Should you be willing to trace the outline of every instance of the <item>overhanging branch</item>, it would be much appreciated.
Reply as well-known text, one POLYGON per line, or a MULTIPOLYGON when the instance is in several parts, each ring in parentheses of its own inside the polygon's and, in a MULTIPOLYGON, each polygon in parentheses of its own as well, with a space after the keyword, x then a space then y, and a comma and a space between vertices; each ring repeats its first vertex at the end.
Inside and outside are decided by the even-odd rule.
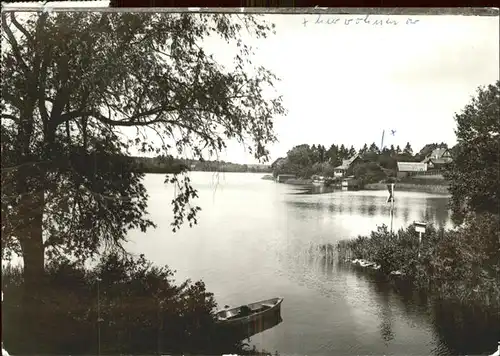
POLYGON ((11 12, 10 15, 10 19, 12 23, 30 42, 33 42, 33 38, 28 32, 17 20, 14 12, 11 12))
MULTIPOLYGON (((8 42, 9 42, 12 48, 14 56, 27 76, 30 71, 29 68, 24 61, 22 57, 18 43, 9 26, 7 23, 7 20, 6 13, 2 13, 2 27, 8 38, 8 42)), ((14 13, 11 13, 11 19, 14 15, 14 13)))

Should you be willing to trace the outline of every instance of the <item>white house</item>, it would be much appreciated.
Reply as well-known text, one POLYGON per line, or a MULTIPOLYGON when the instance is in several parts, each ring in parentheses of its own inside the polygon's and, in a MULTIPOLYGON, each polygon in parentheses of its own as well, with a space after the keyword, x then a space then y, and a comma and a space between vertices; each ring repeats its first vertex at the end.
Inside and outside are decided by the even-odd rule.
POLYGON ((424 172, 428 170, 428 165, 427 163, 419 162, 397 162, 398 171, 397 173, 398 177, 404 177, 417 172, 424 172))
POLYGON ((343 177, 346 175, 347 171, 352 165, 354 163, 360 159, 361 159, 359 155, 360 154, 355 154, 354 156, 346 160, 343 160, 342 164, 339 166, 334 168, 334 176, 337 177, 343 177))

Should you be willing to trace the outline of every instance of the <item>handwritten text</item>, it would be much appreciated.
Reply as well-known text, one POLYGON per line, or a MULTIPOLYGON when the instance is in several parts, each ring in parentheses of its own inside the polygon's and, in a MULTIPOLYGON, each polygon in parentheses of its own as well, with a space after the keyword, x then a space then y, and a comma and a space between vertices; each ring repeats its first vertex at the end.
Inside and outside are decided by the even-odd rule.
POLYGON ((316 15, 316 20, 309 20, 304 18, 302 23, 305 28, 308 25, 342 25, 346 26, 359 25, 367 25, 377 27, 386 26, 409 25, 415 25, 420 21, 410 18, 403 18, 403 17, 396 19, 389 17, 382 17, 378 16, 375 18, 370 15, 358 16, 354 17, 322 15, 316 15))

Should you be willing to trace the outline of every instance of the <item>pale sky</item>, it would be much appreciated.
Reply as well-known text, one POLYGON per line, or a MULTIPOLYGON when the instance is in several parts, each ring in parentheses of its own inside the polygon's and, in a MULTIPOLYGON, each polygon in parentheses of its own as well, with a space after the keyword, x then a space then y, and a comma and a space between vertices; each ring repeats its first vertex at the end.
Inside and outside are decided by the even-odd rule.
MULTIPOLYGON (((359 18, 359 15, 323 15, 323 24, 316 24, 318 15, 295 15, 265 15, 265 19, 276 24, 276 35, 264 40, 248 40, 257 47, 254 62, 266 66, 283 80, 276 86, 288 111, 288 116, 276 118, 275 127, 279 142, 271 147, 271 161, 286 154, 293 146, 304 143, 324 145, 328 148, 333 143, 361 147, 364 143, 380 145, 382 130, 386 130, 384 145, 405 145, 409 140, 415 152, 427 143, 445 142, 451 145, 456 144, 454 114, 460 111, 469 101, 478 86, 491 84, 499 79, 499 17, 449 16, 412 16, 413 20, 420 20, 414 25, 405 25, 408 16, 392 16, 391 19, 401 22, 397 26, 385 24, 379 27, 362 23, 345 25, 345 19, 359 18), (341 18, 337 24, 326 24, 326 19, 341 18), (389 129, 397 130, 394 138, 386 133, 389 129)), ((231 143, 221 159, 238 163, 257 163, 236 143, 231 143)), ((211 40, 207 44, 223 63, 233 55, 222 42, 211 40)), ((379 18, 386 20, 387 16, 372 16, 371 21, 379 18)))
MULTIPOLYGON (((264 66, 282 79, 276 86, 277 93, 283 96, 284 105, 288 112, 287 116, 275 118, 275 131, 279 142, 270 146, 271 162, 298 144, 321 144, 328 148, 332 144, 354 145, 358 150, 364 143, 380 145, 382 130, 386 130, 384 145, 404 145, 409 141, 415 152, 431 142, 445 142, 451 145, 456 144, 454 114, 460 111, 470 100, 478 86, 491 84, 499 79, 499 17, 459 16, 411 16, 415 24, 407 25, 408 16, 390 16, 391 20, 398 21, 398 25, 371 25, 354 21, 364 15, 322 15, 318 23, 318 15, 262 15, 265 20, 276 24, 276 34, 260 41, 245 35, 243 40, 254 47, 253 64, 264 66), (390 129, 396 130, 395 137, 388 134, 390 129), (354 20, 347 26, 345 21, 350 19, 354 20), (340 19, 334 24, 333 19, 340 19)), ((217 38, 208 38, 202 44, 208 52, 212 52, 222 65, 232 65, 236 49, 217 38)), ((218 159, 239 163, 258 163, 236 142, 227 142, 228 148, 218 159)), ((388 20, 388 16, 369 16, 369 21, 388 20)))

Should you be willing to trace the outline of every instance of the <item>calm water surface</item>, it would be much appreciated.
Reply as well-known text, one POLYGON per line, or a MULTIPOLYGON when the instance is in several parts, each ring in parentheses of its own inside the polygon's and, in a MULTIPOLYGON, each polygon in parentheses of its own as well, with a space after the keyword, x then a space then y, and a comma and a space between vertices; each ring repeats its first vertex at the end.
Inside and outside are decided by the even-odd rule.
MULTIPOLYGON (((199 217, 199 224, 193 228, 184 227, 177 233, 172 233, 170 225, 172 215, 170 203, 174 193, 173 187, 164 184, 164 175, 147 175, 144 181, 150 195, 149 211, 158 228, 145 234, 135 231, 131 232, 128 248, 131 252, 143 253, 151 260, 159 264, 167 264, 177 272, 177 279, 204 280, 209 291, 213 292, 219 305, 237 305, 277 296, 285 297, 282 307, 283 322, 274 328, 252 337, 251 343, 270 352, 307 355, 398 354, 414 355, 433 354, 446 355, 452 352, 442 340, 425 308, 409 302, 388 288, 359 273, 341 269, 315 252, 313 247, 323 243, 330 243, 368 233, 378 225, 390 223, 386 191, 337 192, 313 195, 296 195, 294 187, 260 179, 262 174, 229 173, 221 174, 197 172, 189 174, 200 196, 196 204, 202 207, 199 217)), ((396 192, 394 229, 398 229, 416 220, 432 221, 439 226, 451 226, 446 196, 409 192, 396 192)))

